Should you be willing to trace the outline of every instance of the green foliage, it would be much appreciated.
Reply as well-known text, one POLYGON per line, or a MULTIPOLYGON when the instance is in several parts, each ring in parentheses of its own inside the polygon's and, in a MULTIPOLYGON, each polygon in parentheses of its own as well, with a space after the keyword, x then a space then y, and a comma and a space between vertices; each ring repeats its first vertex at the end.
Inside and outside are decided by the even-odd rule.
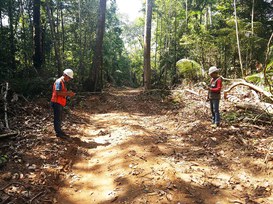
POLYGON ((229 123, 233 123, 238 122, 239 118, 240 118, 241 114, 235 111, 230 111, 222 114, 223 120, 229 123))
POLYGON ((246 77, 245 78, 246 81, 256 84, 264 84, 264 76, 262 72, 260 73, 258 73, 250 75, 246 77))
POLYGON ((24 95, 25 96, 34 97, 41 96, 45 96, 45 95, 49 96, 52 89, 52 86, 54 82, 54 78, 50 78, 47 80, 45 80, 39 77, 35 77, 37 78, 14 79, 12 83, 11 84, 12 90, 16 92, 16 93, 20 93, 24 95))
MULTIPOLYGON (((10 18, 12 26, 4 24, 0 29, 0 82, 5 80, 15 82, 16 90, 28 95, 38 95, 45 90, 51 91, 51 84, 45 80, 40 80, 36 77, 49 78, 55 76, 57 72, 54 43, 58 43, 58 49, 62 63, 62 68, 72 68, 75 72, 75 87, 82 88, 81 83, 87 79, 90 73, 94 52, 98 14, 99 0, 81 0, 49 1, 49 8, 53 15, 56 35, 54 39, 50 24, 45 0, 41 0, 41 26, 42 60, 43 64, 41 70, 35 70, 33 66, 34 40, 33 1, 27 0, 0 1, 0 7, 2 22, 10 18)), ((182 72, 175 64, 180 59, 187 58, 199 63, 206 69, 213 64, 222 68, 222 74, 226 77, 241 77, 236 71, 239 66, 238 52, 235 28, 233 2, 224 0, 205 0, 186 1, 172 0, 156 0, 153 13, 151 62, 153 79, 155 83, 161 83, 167 86, 175 82, 177 72, 185 78, 189 77, 192 81, 200 78, 200 68, 182 68, 182 72)), ((143 73, 143 40, 144 18, 139 18, 133 23, 120 18, 117 14, 116 1, 112 0, 107 3, 106 26, 103 45, 103 80, 118 85, 142 85, 143 73)), ((264 63, 268 40, 273 30, 272 21, 271 21, 273 10, 272 4, 265 0, 255 1, 254 10, 253 35, 252 33, 251 14, 253 1, 245 0, 239 0, 237 5, 240 43, 244 69, 246 73, 251 73, 246 79, 254 83, 261 82, 258 75, 254 74, 256 61, 264 63)), ((268 80, 272 81, 272 68, 268 69, 268 80)), ((272 53, 269 57, 269 62, 272 62, 272 53)))
POLYGON ((116 11, 116 2, 111 0, 111 5, 107 12, 106 19, 106 31, 104 39, 104 47, 103 51, 104 59, 104 77, 106 81, 114 84, 119 86, 123 85, 127 85, 127 86, 131 85, 130 72, 130 61, 128 55, 125 51, 124 43, 121 36, 123 31, 121 28, 121 24, 117 16, 116 11))
POLYGON ((8 156, 6 155, 0 155, 0 167, 1 167, 6 163, 7 163, 8 160, 8 156))
POLYGON ((122 37, 127 51, 126 54, 128 62, 128 66, 127 69, 129 69, 130 79, 133 86, 138 86, 142 84, 143 70, 143 36, 144 22, 143 18, 139 18, 134 21, 135 22, 130 22, 126 25, 125 23, 121 24, 122 32, 122 37))
POLYGON ((192 60, 184 59, 180 60, 176 63, 176 64, 178 72, 180 77, 191 80, 196 81, 201 77, 202 77, 202 70, 200 65, 196 62, 192 60))

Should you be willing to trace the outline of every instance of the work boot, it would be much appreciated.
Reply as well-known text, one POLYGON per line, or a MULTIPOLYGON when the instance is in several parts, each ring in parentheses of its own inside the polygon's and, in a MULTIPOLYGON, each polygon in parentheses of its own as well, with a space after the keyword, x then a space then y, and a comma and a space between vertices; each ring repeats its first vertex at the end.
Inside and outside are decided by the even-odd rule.
POLYGON ((219 124, 218 123, 215 123, 210 126, 214 128, 219 127, 219 124))
POLYGON ((62 130, 61 134, 64 136, 69 137, 69 135, 68 135, 64 132, 62 130))
POLYGON ((63 139, 70 139, 70 137, 66 134, 63 132, 59 133, 57 133, 56 136, 63 139))

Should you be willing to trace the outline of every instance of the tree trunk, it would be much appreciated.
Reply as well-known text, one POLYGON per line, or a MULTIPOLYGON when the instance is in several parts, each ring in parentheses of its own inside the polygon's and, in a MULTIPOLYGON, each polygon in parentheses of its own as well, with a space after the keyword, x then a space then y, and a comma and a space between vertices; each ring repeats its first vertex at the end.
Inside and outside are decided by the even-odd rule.
MULTIPOLYGON (((177 81, 177 71, 176 67, 177 57, 177 7, 174 8, 175 12, 174 17, 175 18, 174 25, 174 54, 173 69, 172 84, 173 86, 177 81)), ((175 0, 175 5, 177 5, 177 0, 175 0)))
MULTIPOLYGON (((159 34, 160 32, 159 39, 159 55, 158 59, 160 60, 162 51, 162 42, 163 36, 162 38, 163 34, 162 30, 163 25, 161 24, 163 24, 162 15, 160 15, 160 30, 159 34)), ((163 74, 163 70, 161 66, 160 68, 159 81, 161 83, 162 76, 163 74)))
POLYGON ((65 47, 65 36, 64 23, 63 8, 63 3, 61 3, 61 23, 62 37, 62 54, 64 57, 65 47))
POLYGON ((34 0, 33 3, 33 14, 34 32, 34 50, 35 50, 33 58, 33 64, 37 71, 40 70, 41 70, 42 62, 43 62, 42 57, 41 39, 41 29, 40 12, 41 0, 34 0))
POLYGON ((53 16, 50 5, 49 4, 48 0, 46 0, 46 6, 47 14, 49 19, 51 31, 52 40, 54 45, 55 56, 56 64, 58 72, 58 75, 61 76, 62 74, 62 65, 60 56, 58 43, 57 40, 57 35, 55 29, 55 25, 53 16))
POLYGON ((26 69, 28 65, 27 51, 28 52, 29 50, 27 48, 26 30, 25 25, 24 9, 24 1, 22 0, 20 0, 20 15, 22 19, 22 38, 23 44, 22 49, 23 47, 23 51, 24 65, 26 69))
POLYGON ((82 50, 82 23, 81 8, 81 0, 79 0, 78 6, 79 12, 79 25, 78 23, 79 27, 79 51, 80 55, 79 62, 79 77, 81 80, 79 81, 83 82, 84 73, 83 66, 83 60, 84 58, 82 50))
MULTIPOLYGON (((250 66, 253 58, 254 42, 252 39, 253 39, 254 35, 254 14, 255 4, 255 0, 253 0, 252 5, 251 20, 251 39, 249 35, 250 42, 250 46, 249 57, 249 63, 248 63, 250 66)), ((250 71, 252 71, 251 68, 250 71)))
POLYGON ((14 39, 15 39, 13 26, 15 25, 13 25, 14 21, 13 23, 14 18, 13 13, 14 13, 13 9, 13 5, 12 4, 13 0, 9 0, 8 3, 8 9, 9 23, 10 37, 9 35, 10 45, 10 58, 9 62, 13 71, 17 70, 16 69, 15 53, 16 51, 14 39))
MULTIPOLYGON (((0 40, 1 38, 0 45, 0 53, 2 53, 3 45, 4 45, 4 41, 3 38, 4 40, 3 35, 4 37, 3 32, 3 28, 2 15, 2 11, 0 6, 0 40)), ((2 62, 2 58, 3 58, 0 54, 0 59, 2 62)))
POLYGON ((108 0, 100 0, 99 11, 98 23, 97 28, 96 39, 95 50, 92 62, 92 65, 89 76, 89 83, 88 81, 89 87, 87 88, 91 91, 101 91, 102 89, 102 84, 101 75, 100 77, 102 70, 102 57, 103 41, 105 26, 106 3, 106 1, 108 0))
MULTIPOLYGON (((0 22, 1 34, 2 34, 3 25, 2 18, 2 11, 0 6, 0 22)), ((2 39, 2 38, 1 37, 1 39, 2 39)))
POLYGON ((155 48, 155 59, 154 57, 155 65, 155 70, 157 70, 157 58, 158 44, 158 40, 159 26, 159 15, 157 11, 156 24, 156 33, 155 48))
POLYGON ((252 5, 252 9, 251 22, 251 27, 252 37, 254 34, 254 14, 255 0, 253 0, 252 5))
POLYGON ((150 57, 151 53, 150 54, 151 48, 151 32, 152 14, 153 0, 147 0, 146 5, 146 16, 145 23, 144 42, 144 86, 145 90, 149 90, 151 87, 151 61, 150 57))
POLYGON ((244 74, 242 62, 240 47, 239 35, 238 24, 237 18, 236 5, 236 0, 234 0, 234 9, 235 21, 236 31, 236 35, 237 41, 238 51, 240 66, 241 70, 242 78, 244 78, 244 74))
POLYGON ((185 4, 186 6, 185 10, 186 14, 186 27, 188 31, 188 0, 185 0, 185 4))
POLYGON ((211 29, 213 27, 212 18, 212 11, 211 10, 212 6, 213 5, 209 4, 209 11, 208 9, 209 17, 209 23, 211 29))

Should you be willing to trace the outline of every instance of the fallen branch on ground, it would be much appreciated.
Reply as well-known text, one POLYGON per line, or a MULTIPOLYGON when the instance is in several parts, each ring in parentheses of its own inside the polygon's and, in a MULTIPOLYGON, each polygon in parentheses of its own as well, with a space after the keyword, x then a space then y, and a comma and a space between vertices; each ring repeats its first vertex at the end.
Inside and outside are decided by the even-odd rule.
POLYGON ((200 96, 200 94, 192 90, 188 89, 183 89, 185 90, 172 90, 172 92, 184 93, 184 91, 186 91, 190 93, 195 95, 200 96))
POLYGON ((20 133, 16 131, 12 131, 14 132, 11 132, 3 134, 0 135, 0 138, 8 137, 15 136, 19 134, 20 133))
POLYGON ((7 107, 8 105, 7 100, 7 96, 9 88, 9 84, 10 83, 6 82, 6 86, 3 99, 4 101, 4 111, 5 117, 4 115, 6 127, 9 131, 8 117, 7 114, 7 107))
POLYGON ((273 98, 272 94, 266 91, 265 91, 261 88, 245 81, 239 81, 241 82, 237 82, 232 85, 226 90, 223 91, 224 95, 224 98, 227 99, 227 95, 231 90, 237 86, 242 85, 242 86, 246 86, 264 95, 265 96, 273 102, 273 98))

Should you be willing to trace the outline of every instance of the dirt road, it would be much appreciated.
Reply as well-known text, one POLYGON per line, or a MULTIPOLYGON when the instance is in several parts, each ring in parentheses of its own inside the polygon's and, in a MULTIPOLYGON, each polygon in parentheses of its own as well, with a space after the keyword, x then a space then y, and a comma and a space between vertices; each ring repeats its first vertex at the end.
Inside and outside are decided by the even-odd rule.
POLYGON ((87 122, 81 127, 82 133, 78 138, 87 143, 93 143, 94 147, 85 149, 85 153, 73 165, 72 170, 64 185, 59 192, 58 203, 97 203, 101 204, 112 203, 204 203, 208 204, 241 203, 272 203, 271 189, 272 177, 267 175, 272 174, 272 163, 265 165, 263 162, 264 154, 259 153, 257 148, 253 143, 257 137, 261 137, 266 133, 266 129, 255 129, 255 127, 233 126, 223 125, 222 128, 214 129, 210 127, 207 104, 190 96, 189 98, 185 97, 178 104, 174 99, 155 92, 144 93, 140 90, 130 89, 124 90, 115 90, 105 95, 91 97, 84 102, 81 110, 75 110, 76 114, 84 117, 87 122))
MULTIPOLYGON (((0 198, 9 195, 8 199, 18 203, 23 202, 74 204, 147 203, 201 204, 260 203, 268 204, 273 203, 272 188, 272 182, 273 163, 268 150, 273 137, 270 126, 255 125, 243 121, 237 122, 229 120, 244 115, 237 110, 233 110, 225 100, 221 104, 221 111, 223 118, 222 126, 217 129, 210 127, 208 105, 201 97, 184 90, 175 92, 157 91, 144 92, 139 89, 110 89, 99 95, 78 95, 68 106, 72 109, 66 112, 64 127, 66 132, 72 134, 72 139, 68 141, 56 138, 52 128, 52 116, 47 106, 38 106, 33 109, 25 107, 21 110, 27 112, 16 118, 21 133, 17 138, 0 141, 2 152, 10 158, 8 163, 1 169, 0 183, 1 187, 0 198), (2 189, 8 184, 12 185, 13 194, 9 194, 11 188, 2 189), (25 191, 19 189, 18 184, 23 186, 25 191), (265 164, 265 155, 269 155, 265 164)), ((16 128, 16 123, 11 125, 16 128)))

